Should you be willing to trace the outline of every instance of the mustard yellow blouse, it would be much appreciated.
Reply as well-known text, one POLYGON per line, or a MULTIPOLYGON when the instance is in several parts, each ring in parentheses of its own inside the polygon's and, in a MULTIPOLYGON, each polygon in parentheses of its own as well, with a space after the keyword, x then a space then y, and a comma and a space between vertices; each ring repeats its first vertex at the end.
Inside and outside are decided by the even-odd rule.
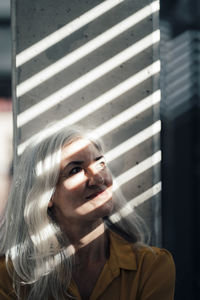
MULTIPOLYGON (((175 268, 172 256, 167 250, 154 247, 150 248, 146 247, 140 247, 139 249, 135 249, 132 245, 116 234, 110 231, 110 256, 104 267, 89 299, 87 300, 170 300, 174 299, 175 268)), ((18 300, 13 290, 11 280, 6 270, 4 258, 0 258, 0 300, 18 300)), ((78 288, 72 279, 69 289, 70 294, 74 295, 76 299, 81 300, 78 288)))

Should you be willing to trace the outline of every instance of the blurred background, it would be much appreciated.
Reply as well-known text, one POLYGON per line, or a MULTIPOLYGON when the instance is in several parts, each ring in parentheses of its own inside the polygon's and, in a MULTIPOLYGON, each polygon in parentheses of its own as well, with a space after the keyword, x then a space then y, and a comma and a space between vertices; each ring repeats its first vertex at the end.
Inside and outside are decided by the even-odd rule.
MULTIPOLYGON (((151 112, 134 117, 134 123, 130 118, 130 124, 121 126, 122 130, 113 133, 113 140, 106 136, 105 142, 109 148, 116 146, 116 140, 125 136, 131 137, 131 133, 138 134, 142 130, 160 119, 162 124, 161 134, 157 131, 156 140, 154 132, 152 141, 143 139, 143 143, 134 149, 135 160, 133 164, 138 165, 138 161, 143 160, 160 148, 162 153, 161 168, 161 176, 159 170, 161 164, 157 164, 152 173, 143 173, 135 178, 134 194, 141 206, 140 211, 144 211, 152 230, 155 243, 170 250, 174 257, 177 270, 177 276, 175 300, 195 300, 200 299, 200 264, 199 260, 200 246, 199 238, 200 234, 200 20, 200 2, 196 0, 160 0, 159 26, 161 35, 160 45, 153 46, 153 52, 145 50, 143 54, 146 60, 143 67, 151 61, 155 61, 159 50, 159 56, 161 63, 161 70, 159 74, 159 86, 161 90, 161 102, 151 112), (152 191, 147 183, 152 177, 157 189, 152 191), (162 191, 158 190, 160 177, 162 181, 162 191), (152 201, 144 203, 144 198, 152 201), (148 196, 143 195, 148 191, 148 196)), ((6 200, 12 171, 12 134, 13 130, 11 94, 13 95, 16 110, 16 94, 15 85, 11 93, 11 40, 10 17, 10 0, 0 0, 0 146, 0 210, 2 211, 6 200)), ((64 19, 58 22, 57 15, 54 19, 50 18, 52 28, 45 26, 44 17, 48 14, 45 6, 48 1, 26 1, 27 5, 22 5, 23 1, 12 1, 13 33, 14 56, 21 53, 27 48, 46 36, 48 30, 59 30, 65 23, 64 19), (37 26, 42 28, 41 37, 35 34, 37 26), (16 24, 15 17, 19 17, 24 15, 24 20, 19 19, 16 24), (25 37, 23 41, 20 35, 23 31, 25 37), (29 13, 33 15, 31 26, 29 13), (17 36, 17 51, 15 44, 17 36), (28 22, 28 26, 23 26, 28 22)), ((21 67, 15 71, 14 81, 18 80, 19 84, 36 73, 62 57, 64 48, 70 51, 84 44, 86 40, 95 34, 91 26, 82 31, 78 31, 76 37, 58 46, 51 46, 45 54, 40 54, 21 67)), ((40 94, 45 96, 66 83, 70 76, 82 76, 90 63, 96 64, 96 57, 92 60, 88 60, 71 73, 67 73, 53 79, 51 83, 40 87, 39 93, 33 85, 33 91, 27 93, 25 98, 21 97, 21 112, 32 105, 36 95, 40 94)), ((151 81, 133 89, 120 104, 121 110, 129 108, 133 97, 136 105, 141 100, 145 93, 153 93, 157 88, 158 82, 155 78, 151 81), (141 96, 141 89, 146 91, 141 96)), ((128 47, 131 40, 136 41, 158 27, 157 16, 153 21, 150 15, 132 31, 120 39, 127 41, 124 45, 128 47)), ((131 74, 130 69, 141 70, 142 66, 143 56, 138 57, 130 63, 120 65, 119 73, 112 73, 112 84, 120 82, 131 74)), ((21 140, 25 140, 30 132, 38 132, 41 125, 37 121, 16 132, 16 119, 14 123, 15 141, 14 153, 21 140)), ((125 0, 126 11, 125 16, 134 11, 141 11, 148 4, 155 1, 133 1, 125 0)), ((82 103, 90 102, 93 96, 102 92, 108 81, 107 79, 99 83, 97 91, 92 85, 92 95, 85 88, 81 99, 82 103)), ((116 46, 108 48, 99 54, 100 60, 120 46, 121 40, 116 46)), ((129 153, 120 165, 126 170, 133 153, 129 153)), ((66 9, 68 16, 73 21, 75 5, 66 9)), ((48 13, 53 12, 57 9, 51 0, 48 13)), ((56 109, 57 115, 61 114, 63 108, 59 103, 56 109)), ((105 122, 106 110, 99 120, 99 124, 105 122)), ((109 105, 113 116, 119 109, 109 105)), ((50 114, 53 119, 55 109, 46 117, 42 118, 44 124, 50 114)), ((121 14, 115 9, 116 17, 121 21, 121 14)), ((97 21, 95 30, 101 32, 101 27, 97 21)), ((118 175, 116 165, 112 165, 114 171, 118 175)), ((64 112, 69 112, 70 108, 66 106, 64 112)), ((92 1, 86 1, 89 8, 92 1)), ((107 22, 113 24, 110 16, 107 22)), ((94 115, 92 122, 98 118, 94 115)), ((94 1, 98 4, 103 1, 94 1)), ((47 17, 46 22, 50 22, 47 17)))
POLYGON ((11 86, 11 38, 10 15, 10 0, 0 0, 0 213, 4 206, 7 196, 12 170, 12 111, 11 86))
POLYGON ((176 291, 176 295, 175 299, 200 299, 200 265, 199 261, 200 245, 199 236, 200 238, 200 0, 161 0, 160 5, 160 23, 161 37, 160 48, 161 68, 160 83, 162 94, 160 112, 162 124, 161 139, 162 161, 162 217, 163 233, 162 235, 163 245, 173 253, 176 264, 177 274, 176 291))

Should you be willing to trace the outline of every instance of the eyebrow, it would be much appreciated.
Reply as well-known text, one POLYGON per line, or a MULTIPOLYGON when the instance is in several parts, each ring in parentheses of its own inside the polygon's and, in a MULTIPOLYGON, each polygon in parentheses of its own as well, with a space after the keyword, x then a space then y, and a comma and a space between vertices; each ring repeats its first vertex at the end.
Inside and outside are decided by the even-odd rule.
POLYGON ((84 161, 72 161, 68 163, 65 167, 65 168, 71 165, 80 165, 84 163, 84 161))
POLYGON ((97 161, 104 157, 103 155, 100 156, 95 158, 94 161, 97 161))
MULTIPOLYGON (((80 165, 84 163, 84 161, 72 161, 70 162, 69 162, 65 168, 71 165, 80 165)), ((94 161, 97 161, 101 159, 102 158, 103 158, 102 154, 101 156, 95 158, 94 161)))

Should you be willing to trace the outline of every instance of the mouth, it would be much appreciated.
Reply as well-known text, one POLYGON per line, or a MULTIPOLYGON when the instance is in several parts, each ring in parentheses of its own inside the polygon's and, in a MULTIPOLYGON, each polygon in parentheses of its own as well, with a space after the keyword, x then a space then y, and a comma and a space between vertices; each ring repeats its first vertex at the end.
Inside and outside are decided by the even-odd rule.
POLYGON ((88 200, 92 199, 96 197, 106 191, 104 190, 100 190, 96 191, 85 198, 88 200))

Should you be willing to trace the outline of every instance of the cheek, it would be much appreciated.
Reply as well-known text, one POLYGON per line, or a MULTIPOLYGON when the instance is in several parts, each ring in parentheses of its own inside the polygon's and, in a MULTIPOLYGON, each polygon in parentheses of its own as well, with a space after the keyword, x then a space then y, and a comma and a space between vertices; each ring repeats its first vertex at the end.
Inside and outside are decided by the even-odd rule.
POLYGON ((104 180, 107 186, 112 186, 113 182, 112 176, 110 171, 108 170, 107 169, 104 177, 105 179, 104 180))
POLYGON ((73 190, 78 188, 83 185, 86 181, 86 178, 83 172, 81 172, 65 180, 63 184, 64 184, 65 189, 70 192, 70 191, 74 191, 73 190))

